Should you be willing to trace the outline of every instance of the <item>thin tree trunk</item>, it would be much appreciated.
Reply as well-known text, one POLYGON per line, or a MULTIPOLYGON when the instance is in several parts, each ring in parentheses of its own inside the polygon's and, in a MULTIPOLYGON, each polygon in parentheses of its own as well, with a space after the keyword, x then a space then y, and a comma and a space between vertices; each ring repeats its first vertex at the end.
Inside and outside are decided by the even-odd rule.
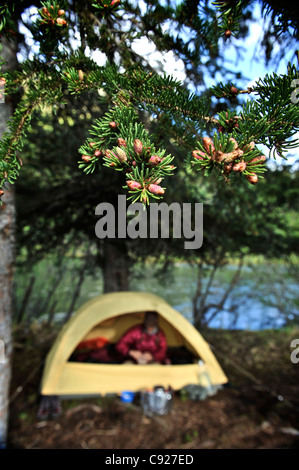
POLYGON ((53 321, 54 316, 54 312, 57 304, 57 300, 54 300, 54 301, 50 309, 48 317, 47 324, 49 326, 51 326, 53 321))
POLYGON ((104 292, 106 293, 110 292, 125 291, 129 290, 129 278, 130 274, 129 269, 129 262, 127 254, 127 249, 125 243, 125 239, 122 244, 119 240, 115 239, 114 241, 110 240, 105 242, 104 249, 103 277, 104 279, 104 292))
POLYGON ((65 318, 64 323, 65 323, 69 320, 72 315, 76 302, 80 294, 82 284, 84 280, 85 271, 87 267, 88 261, 88 256, 85 261, 82 264, 79 271, 78 280, 74 291, 73 296, 66 315, 65 318))
POLYGON ((23 321, 28 303, 29 300, 31 295, 34 284, 36 279, 35 275, 32 275, 30 278, 29 283, 26 289, 18 315, 17 320, 17 324, 21 324, 23 321))
MULTIPOLYGON (((4 360, 0 364, 0 447, 6 447, 9 410, 8 400, 11 376, 12 346, 12 328, 13 306, 13 281, 15 261, 15 207, 14 192, 11 186, 5 192, 2 198, 3 203, 0 207, 0 339, 4 347, 4 360)), ((1 54, 7 63, 2 70, 13 69, 16 65, 16 50, 14 42, 8 43, 3 37, 2 42, 3 48, 1 54)), ((0 103, 0 138, 7 129, 6 124, 11 115, 13 110, 10 102, 6 101, 5 103, 0 103)))
POLYGON ((42 303, 42 299, 39 299, 39 303, 35 306, 34 313, 34 315, 37 310, 38 312, 38 316, 39 316, 49 310, 50 301, 57 290, 62 281, 65 269, 63 268, 63 264, 61 264, 58 269, 56 274, 56 278, 53 283, 51 287, 49 288, 46 299, 42 303))

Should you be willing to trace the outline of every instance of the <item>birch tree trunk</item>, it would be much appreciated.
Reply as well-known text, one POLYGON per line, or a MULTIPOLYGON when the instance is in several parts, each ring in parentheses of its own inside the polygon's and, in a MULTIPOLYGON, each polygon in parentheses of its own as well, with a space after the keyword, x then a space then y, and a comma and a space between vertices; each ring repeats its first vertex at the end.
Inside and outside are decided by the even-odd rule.
MULTIPOLYGON (((12 352, 12 336, 11 332, 12 328, 13 304, 13 280, 15 260, 15 211, 14 192, 11 186, 5 192, 2 198, 3 203, 0 207, 0 346, 2 350, 0 356, 0 448, 6 448, 9 408, 9 404, 8 400, 10 387, 12 352)), ((3 48, 1 54, 7 62, 1 70, 5 71, 8 69, 15 68, 17 60, 15 42, 7 42, 4 38, 1 43, 3 48)), ((11 102, 6 100, 6 103, 0 103, 0 138, 7 128, 6 124, 11 115, 13 110, 11 102)))

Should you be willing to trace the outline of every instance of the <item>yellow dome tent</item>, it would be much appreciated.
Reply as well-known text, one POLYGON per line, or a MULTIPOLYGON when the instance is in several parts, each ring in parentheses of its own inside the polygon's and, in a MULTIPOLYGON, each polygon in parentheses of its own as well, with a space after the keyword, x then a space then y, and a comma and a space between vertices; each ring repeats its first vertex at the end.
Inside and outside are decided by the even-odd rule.
POLYGON ((193 325, 163 299, 153 294, 138 292, 117 292, 102 295, 92 299, 82 306, 63 327, 47 356, 43 373, 40 390, 42 395, 57 395, 61 397, 96 395, 101 395, 109 393, 119 393, 124 390, 136 391, 160 385, 178 390, 189 384, 199 384, 200 368, 198 364, 199 359, 204 362, 204 371, 208 373, 212 385, 219 386, 227 382, 227 378, 207 343, 193 325), (159 325, 166 335, 168 348, 177 348, 184 347, 193 355, 193 362, 186 364, 157 365, 153 364, 147 365, 73 362, 70 359, 76 348, 83 341, 95 338, 104 338, 113 344, 118 340, 127 329, 134 325, 143 322, 145 311, 156 311, 159 315, 159 325))

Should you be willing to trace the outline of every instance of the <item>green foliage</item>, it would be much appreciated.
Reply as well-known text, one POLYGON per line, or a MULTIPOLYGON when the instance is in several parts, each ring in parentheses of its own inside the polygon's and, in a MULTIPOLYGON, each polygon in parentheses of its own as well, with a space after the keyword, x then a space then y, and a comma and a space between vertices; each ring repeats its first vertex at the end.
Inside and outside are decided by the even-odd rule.
POLYGON ((117 171, 124 172, 127 182, 127 186, 132 194, 128 199, 135 201, 140 200, 145 203, 149 203, 150 198, 159 198, 156 192, 164 193, 163 188, 158 189, 158 182, 160 183, 165 175, 169 175, 174 168, 171 164, 173 157, 169 155, 165 156, 165 149, 160 149, 156 150, 152 142, 148 133, 142 124, 137 122, 138 117, 135 110, 132 108, 122 105, 106 113, 101 120, 97 120, 90 131, 92 137, 78 150, 82 155, 82 159, 79 163, 79 167, 87 174, 93 172, 97 166, 104 165, 117 171))
POLYGON ((222 175, 226 180, 239 173, 247 177, 248 181, 254 184, 257 182, 252 176, 263 173, 266 170, 263 164, 266 158, 260 155, 259 150, 255 148, 255 142, 243 142, 241 146, 233 136, 236 133, 226 135, 221 132, 218 135, 215 131, 213 140, 205 136, 202 142, 197 142, 197 147, 192 153, 191 166, 199 170, 204 170, 204 174, 207 176, 216 168, 221 176, 222 175))
MULTIPOLYGON (((197 2, 184 1, 172 7, 146 1, 147 11, 142 17, 140 10, 129 2, 122 3, 118 0, 99 0, 91 5, 87 1, 72 8, 68 3, 55 0, 40 3, 36 20, 30 27, 34 39, 39 46, 39 52, 31 59, 23 62, 19 70, 2 74, 6 84, 6 95, 23 91, 23 96, 0 143, 0 188, 5 188, 7 182, 15 182, 20 170, 20 156, 24 138, 28 132, 33 113, 43 105, 55 110, 63 105, 68 93, 77 97, 95 92, 99 94, 99 102, 109 106, 106 114, 94 122, 89 133, 91 137, 78 149, 82 157, 78 165, 85 174, 90 174, 103 165, 124 173, 131 200, 140 200, 146 204, 152 199, 161 199, 166 189, 159 185, 163 179, 168 180, 178 165, 156 134, 151 135, 146 128, 150 120, 156 129, 163 129, 180 152, 187 154, 188 170, 202 170, 207 177, 214 171, 221 180, 237 182, 239 175, 255 185, 265 171, 264 156, 260 155, 257 145, 266 145, 274 156, 284 156, 291 149, 298 147, 298 141, 294 138, 299 126, 299 108, 290 99, 292 81, 298 77, 296 67, 290 64, 285 75, 272 74, 258 80, 255 86, 247 90, 240 90, 233 81, 212 86, 210 94, 191 93, 185 85, 167 75, 162 75, 149 68, 141 58, 131 63, 126 48, 121 48, 129 41, 142 36, 136 22, 137 16, 143 24, 143 34, 155 37, 155 43, 159 50, 168 50, 171 44, 193 64, 190 70, 199 65, 201 50, 217 48, 219 38, 228 31, 234 33, 243 17, 242 9, 251 2, 226 0, 214 2, 214 10, 204 7, 200 10, 197 2), (174 21, 180 33, 186 27, 196 32, 197 38, 184 43, 179 35, 175 38, 169 33, 163 34, 158 19, 163 25, 167 21, 174 21), (106 49, 108 60, 104 66, 99 66, 86 52, 86 45, 95 50, 100 46, 106 49), (77 51, 72 50, 69 39, 79 31, 81 43, 77 51), (215 117, 211 95, 226 103, 215 117), (118 67, 113 50, 122 52, 125 68, 118 67), (204 131, 213 136, 210 149, 201 142, 204 131), (239 96, 250 95, 239 112, 235 111, 239 96), (142 145, 142 152, 136 151, 134 143, 137 139, 142 145), (117 122, 117 129, 111 129, 110 122, 117 122), (127 20, 132 22, 129 30, 124 27, 127 20), (125 145, 120 145, 118 139, 124 139, 125 145), (100 37, 96 39, 96 31, 101 31, 100 37)), ((6 6, 1 9, 2 29, 10 18, 6 6)))
POLYGON ((16 109, 12 118, 8 123, 8 131, 2 135, 2 139, 0 142, 0 187, 5 188, 7 183, 13 183, 18 178, 21 165, 21 161, 20 154, 23 148, 24 138, 28 133, 33 113, 38 109, 44 106, 50 106, 55 108, 57 102, 62 102, 63 98, 61 87, 57 86, 57 75, 54 70, 49 75, 40 69, 38 73, 35 69, 28 74, 25 72, 21 73, 17 72, 4 75, 7 83, 7 90, 16 91, 16 85, 13 78, 16 77, 16 82, 21 83, 26 86, 26 90, 16 109))
POLYGON ((40 51, 45 54, 48 58, 58 53, 60 45, 66 40, 68 32, 68 23, 65 18, 65 11, 60 5, 68 4, 63 0, 59 0, 59 5, 56 0, 50 1, 41 2, 42 8, 38 10, 39 16, 36 21, 32 26, 31 31, 33 37, 40 45, 40 51))
MULTIPOLYGON (((5 3, 4 5, 0 5, 0 35, 5 35, 8 39, 15 35, 15 32, 16 26, 13 20, 12 15, 14 11, 14 5, 10 6, 9 5, 5 3)), ((2 48, 1 42, 0 43, 0 52, 2 48)))
POLYGON ((240 24, 240 20, 243 14, 243 11, 250 2, 247 0, 218 0, 211 3, 217 8, 221 15, 219 25, 219 29, 222 35, 227 39, 239 32, 240 24))
MULTIPOLYGON (((298 35, 298 9, 291 3, 285 2, 285 3, 274 0, 262 0, 262 11, 266 17, 271 17, 273 28, 273 32, 276 38, 287 31, 295 37, 298 35)), ((230 30, 231 34, 227 37, 230 37, 232 33, 238 33, 242 16, 247 8, 254 3, 254 0, 217 0, 211 3, 216 7, 220 14, 220 27, 224 33, 230 30)))

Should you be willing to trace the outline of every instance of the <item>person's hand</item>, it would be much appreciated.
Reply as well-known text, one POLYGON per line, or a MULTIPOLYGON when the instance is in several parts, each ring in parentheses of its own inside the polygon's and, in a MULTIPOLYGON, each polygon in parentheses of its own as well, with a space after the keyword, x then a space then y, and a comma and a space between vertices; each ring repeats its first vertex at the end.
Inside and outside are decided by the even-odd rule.
POLYGON ((130 350, 129 352, 129 356, 133 358, 138 364, 147 364, 153 361, 154 358, 153 357, 151 353, 147 352, 142 353, 141 351, 135 350, 130 350))
POLYGON ((153 357, 151 353, 146 351, 146 352, 143 353, 142 357, 145 362, 145 363, 149 363, 153 361, 154 358, 153 357))
POLYGON ((138 360, 140 360, 142 356, 142 352, 137 350, 130 350, 128 354, 129 354, 130 358, 131 357, 138 362, 140 361, 138 360))

